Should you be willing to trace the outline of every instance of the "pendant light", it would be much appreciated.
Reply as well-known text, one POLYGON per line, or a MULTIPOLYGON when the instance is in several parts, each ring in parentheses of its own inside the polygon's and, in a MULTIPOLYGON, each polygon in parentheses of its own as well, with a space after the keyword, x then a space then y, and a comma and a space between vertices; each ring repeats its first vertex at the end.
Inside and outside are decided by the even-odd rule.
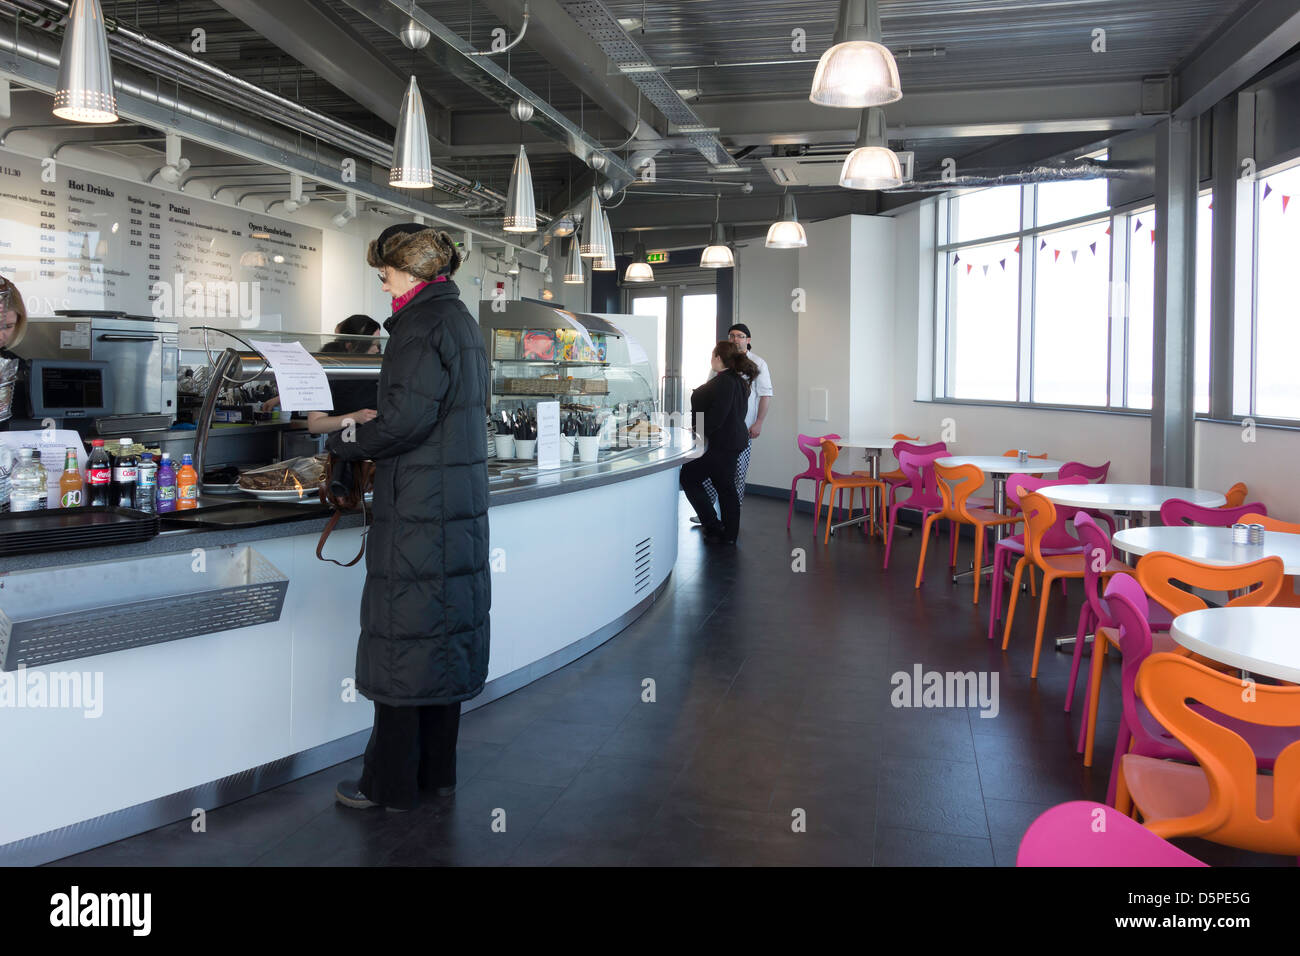
POLYGON ((564 284, 579 285, 585 281, 581 255, 579 249, 579 238, 575 235, 570 241, 566 270, 563 279, 564 284))
POLYGON ((524 147, 521 143, 513 168, 508 189, 506 211, 503 228, 505 232, 528 233, 537 232, 537 217, 529 162, 524 147))
POLYGON ((715 197, 717 205, 710 243, 703 250, 699 264, 701 268, 708 268, 717 269, 734 267, 734 256, 726 241, 722 225, 720 221, 720 193, 715 197))
POLYGON ((62 45, 52 114, 62 119, 85 123, 112 123, 118 120, 111 65, 104 20, 99 0, 71 0, 62 45))
POLYGON ((646 260, 646 250, 643 243, 639 242, 635 245, 634 261, 628 266, 623 281, 631 283, 645 283, 654 281, 654 273, 652 267, 646 260))
POLYGON ((881 42, 882 37, 877 0, 842 0, 832 46, 822 54, 817 65, 809 98, 811 102, 826 106, 846 108, 861 108, 884 105, 901 99, 902 93, 897 64, 892 54, 881 42))
POLYGON ((543 276, 543 288, 541 292, 541 298, 548 301, 554 299, 554 293, 550 286, 553 284, 553 274, 549 264, 544 271, 543 276))
POLYGON ((885 135, 886 128, 883 109, 876 107, 863 110, 860 120, 856 147, 846 158, 841 171, 839 182, 842 187, 861 190, 872 189, 878 190, 894 188, 902 185, 902 169, 897 155, 887 147, 885 135))
POLYGON ((781 219, 771 225, 766 236, 765 247, 775 249, 803 248, 807 246, 807 238, 803 225, 798 223, 794 196, 787 193, 783 196, 781 219))
POLYGON ((433 184, 433 174, 427 125, 423 103, 416 78, 413 74, 404 96, 395 138, 392 165, 390 169, 389 184, 395 187, 415 189, 431 188, 433 184))
POLYGON ((616 271, 617 267, 614 242, 611 228, 607 212, 602 210, 601 218, 603 239, 606 251, 604 256, 595 260, 592 267, 593 271, 616 271))
POLYGON ((580 245, 580 256, 587 258, 600 258, 604 256, 605 252, 602 218, 602 210, 599 198, 594 188, 591 193, 584 225, 583 236, 584 240, 580 245))

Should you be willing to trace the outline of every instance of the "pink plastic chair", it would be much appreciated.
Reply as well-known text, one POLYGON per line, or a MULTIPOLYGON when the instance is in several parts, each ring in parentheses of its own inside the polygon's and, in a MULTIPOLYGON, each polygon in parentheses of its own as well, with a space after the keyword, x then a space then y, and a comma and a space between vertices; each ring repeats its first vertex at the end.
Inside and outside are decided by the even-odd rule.
MULTIPOLYGON (((1057 474, 1057 478, 1062 479, 1072 477, 1084 477, 1091 483, 1105 483, 1108 479, 1109 469, 1112 462, 1108 461, 1100 466, 1091 466, 1075 461, 1065 463, 1057 474)), ((1114 519, 1107 513, 1098 509, 1087 509, 1087 513, 1095 519, 1104 522, 1107 526, 1109 534, 1113 536, 1116 530, 1114 519)))
POLYGON ((1088 801, 1073 801, 1055 806, 1041 814, 1027 829, 1021 840, 1017 856, 1016 867, 1202 867, 1206 865, 1115 809, 1088 801))
MULTIPOLYGON (((1098 627, 1114 627, 1104 595, 1104 576, 1095 568, 1108 566, 1115 555, 1110 537, 1096 522, 1090 513, 1080 510, 1074 517, 1073 523, 1085 554, 1099 560, 1090 560, 1085 564, 1084 591, 1086 600, 1080 611, 1069 681, 1064 707, 1066 713, 1071 710, 1086 635, 1094 632, 1098 627)), ((1157 603, 1150 611, 1149 621, 1152 631, 1168 631, 1173 616, 1157 603)), ((1083 752, 1084 738, 1083 728, 1088 720, 1089 711, 1085 703, 1078 747, 1079 752, 1083 752)), ((1100 650, 1101 645, 1094 644, 1094 649, 1100 650)))
MULTIPOLYGON (((946 443, 940 442, 927 445, 919 445, 904 441, 900 441, 893 444, 892 451, 895 458, 901 461, 898 457, 901 451, 905 451, 915 454, 927 454, 940 450, 944 455, 948 454, 946 443)), ((896 472, 880 474, 881 480, 885 482, 888 489, 888 499, 884 504, 889 507, 895 502, 897 490, 908 487, 908 480, 901 467, 896 472)))
MULTIPOLYGON (((988 639, 993 640, 996 623, 1001 617, 1006 569, 1025 554, 1024 532, 998 540, 994 550, 993 575, 990 583, 992 592, 988 639)), ((1077 509, 1057 507, 1057 520, 1048 532, 1042 545, 1042 553, 1056 555, 1079 553, 1082 547, 1079 541, 1068 533, 1066 523, 1075 513, 1077 509)), ((1037 478, 1018 473, 1007 477, 1006 494, 1009 507, 1013 502, 1018 509, 1021 492, 1035 492, 1043 487, 1064 484, 1082 484, 1087 482, 1083 478, 1051 479, 1037 478)), ((1031 583, 1033 571, 1029 570, 1031 583)))
POLYGON ((901 501, 896 498, 898 489, 891 488, 887 529, 886 548, 883 568, 888 568, 897 516, 899 508, 921 511, 922 525, 928 514, 943 511, 943 501, 938 489, 933 463, 936 459, 947 455, 946 447, 923 453, 915 453, 901 449, 896 453, 901 469, 908 478, 911 494, 901 501))
MULTIPOLYGON (((792 481, 787 523, 787 530, 790 529, 798 481, 804 479, 814 480, 816 487, 815 499, 820 500, 821 485, 824 479, 824 465, 821 455, 820 443, 824 440, 838 441, 841 437, 836 434, 814 437, 798 433, 797 440, 798 447, 808 460, 809 466, 805 471, 796 475, 792 481)), ((817 522, 815 517, 815 532, 817 522)))
POLYGON ((1248 503, 1233 507, 1206 507, 1181 499, 1170 499, 1163 504, 1160 510, 1161 522, 1167 526, 1183 526, 1200 525, 1214 527, 1229 527, 1238 522, 1244 515, 1255 513, 1267 516, 1267 512, 1263 503, 1248 503))
MULTIPOLYGON (((1122 783, 1122 758, 1126 753, 1187 763, 1198 763, 1194 757, 1150 712, 1138 696, 1136 689, 1139 668, 1153 650, 1153 637, 1148 622, 1149 602, 1139 583, 1130 574, 1115 574, 1105 592, 1123 662, 1121 685, 1123 709, 1117 736, 1106 802, 1115 807, 1122 783)), ((1300 727, 1278 727, 1249 723, 1217 712, 1201 704, 1194 704, 1193 709, 1245 739, 1255 754, 1258 770, 1272 770, 1279 754, 1300 735, 1300 727)))

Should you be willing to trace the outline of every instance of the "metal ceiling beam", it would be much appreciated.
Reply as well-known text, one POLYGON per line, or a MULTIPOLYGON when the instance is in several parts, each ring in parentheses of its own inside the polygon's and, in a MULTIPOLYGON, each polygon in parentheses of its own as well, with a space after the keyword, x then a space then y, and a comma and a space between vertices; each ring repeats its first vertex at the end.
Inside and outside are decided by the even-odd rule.
POLYGON ((532 104, 535 112, 529 123, 555 140, 565 143, 570 151, 585 161, 592 153, 601 153, 607 162, 602 173, 618 188, 634 179, 634 174, 618 157, 575 126, 556 109, 487 56, 475 56, 476 50, 453 30, 408 0, 343 0, 348 6, 396 36, 411 17, 430 31, 431 41, 419 54, 500 107, 505 115, 515 101, 522 99, 532 104))
MULTIPOLYGON (((395 127, 401 103, 407 87, 407 77, 395 69, 392 61, 382 56, 327 9, 313 0, 277 0, 273 4, 261 0, 214 0, 217 4, 369 111, 395 127)), ((445 141, 449 124, 447 109, 425 93, 425 104, 432 138, 445 141)))
MULTIPOLYGON (((712 224, 715 192, 701 186, 698 197, 669 200, 653 199, 654 191, 646 188, 642 194, 632 190, 621 204, 608 210, 614 232, 683 228, 689 223, 705 229, 712 224)), ((800 220, 809 222, 854 213, 873 214, 878 208, 877 192, 840 189, 815 191, 801 190, 796 193, 800 220)), ((738 196, 718 189, 721 194, 719 219, 725 224, 764 222, 769 225, 780 213, 780 194, 738 196)), ((708 237, 700 234, 701 243, 708 237)))
POLYGON ((1214 38, 1177 71, 1178 99, 1173 114, 1178 119, 1194 118, 1210 109, 1300 42, 1300 6, 1293 0, 1257 0, 1229 18, 1215 34, 1214 38))
MULTIPOLYGON (((885 108, 890 139, 919 139, 1121 130, 1154 125, 1164 114, 1141 114, 1141 81, 1113 82, 1074 85, 911 93, 885 108)), ((852 141, 856 138, 858 111, 833 109, 810 104, 806 98, 790 99, 727 99, 698 104, 695 110, 706 123, 723 128, 722 135, 735 146, 852 141)))

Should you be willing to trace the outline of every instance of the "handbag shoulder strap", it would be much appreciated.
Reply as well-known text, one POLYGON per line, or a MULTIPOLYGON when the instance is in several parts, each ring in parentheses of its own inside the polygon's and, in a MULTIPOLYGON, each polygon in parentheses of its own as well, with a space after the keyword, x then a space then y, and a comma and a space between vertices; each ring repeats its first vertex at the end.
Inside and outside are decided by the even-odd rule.
POLYGON ((345 564, 332 558, 325 557, 322 552, 328 537, 335 528, 342 514, 343 513, 335 508, 321 533, 315 555, 321 560, 330 562, 342 567, 350 567, 356 564, 364 554, 366 543, 366 537, 370 529, 366 521, 364 498, 361 503, 363 522, 363 529, 361 537, 361 546, 355 557, 345 564))

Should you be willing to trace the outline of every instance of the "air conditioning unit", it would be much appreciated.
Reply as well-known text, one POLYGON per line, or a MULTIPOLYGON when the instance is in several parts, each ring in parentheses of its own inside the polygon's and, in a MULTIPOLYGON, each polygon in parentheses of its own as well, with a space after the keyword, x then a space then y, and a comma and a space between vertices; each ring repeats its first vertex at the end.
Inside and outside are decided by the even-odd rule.
MULTIPOLYGON (((840 152, 809 154, 801 156, 771 157, 762 158, 761 162, 775 183, 783 187, 816 187, 837 186, 841 170, 849 150, 840 152)), ((914 152, 897 152, 902 167, 904 183, 913 178, 914 152)))

